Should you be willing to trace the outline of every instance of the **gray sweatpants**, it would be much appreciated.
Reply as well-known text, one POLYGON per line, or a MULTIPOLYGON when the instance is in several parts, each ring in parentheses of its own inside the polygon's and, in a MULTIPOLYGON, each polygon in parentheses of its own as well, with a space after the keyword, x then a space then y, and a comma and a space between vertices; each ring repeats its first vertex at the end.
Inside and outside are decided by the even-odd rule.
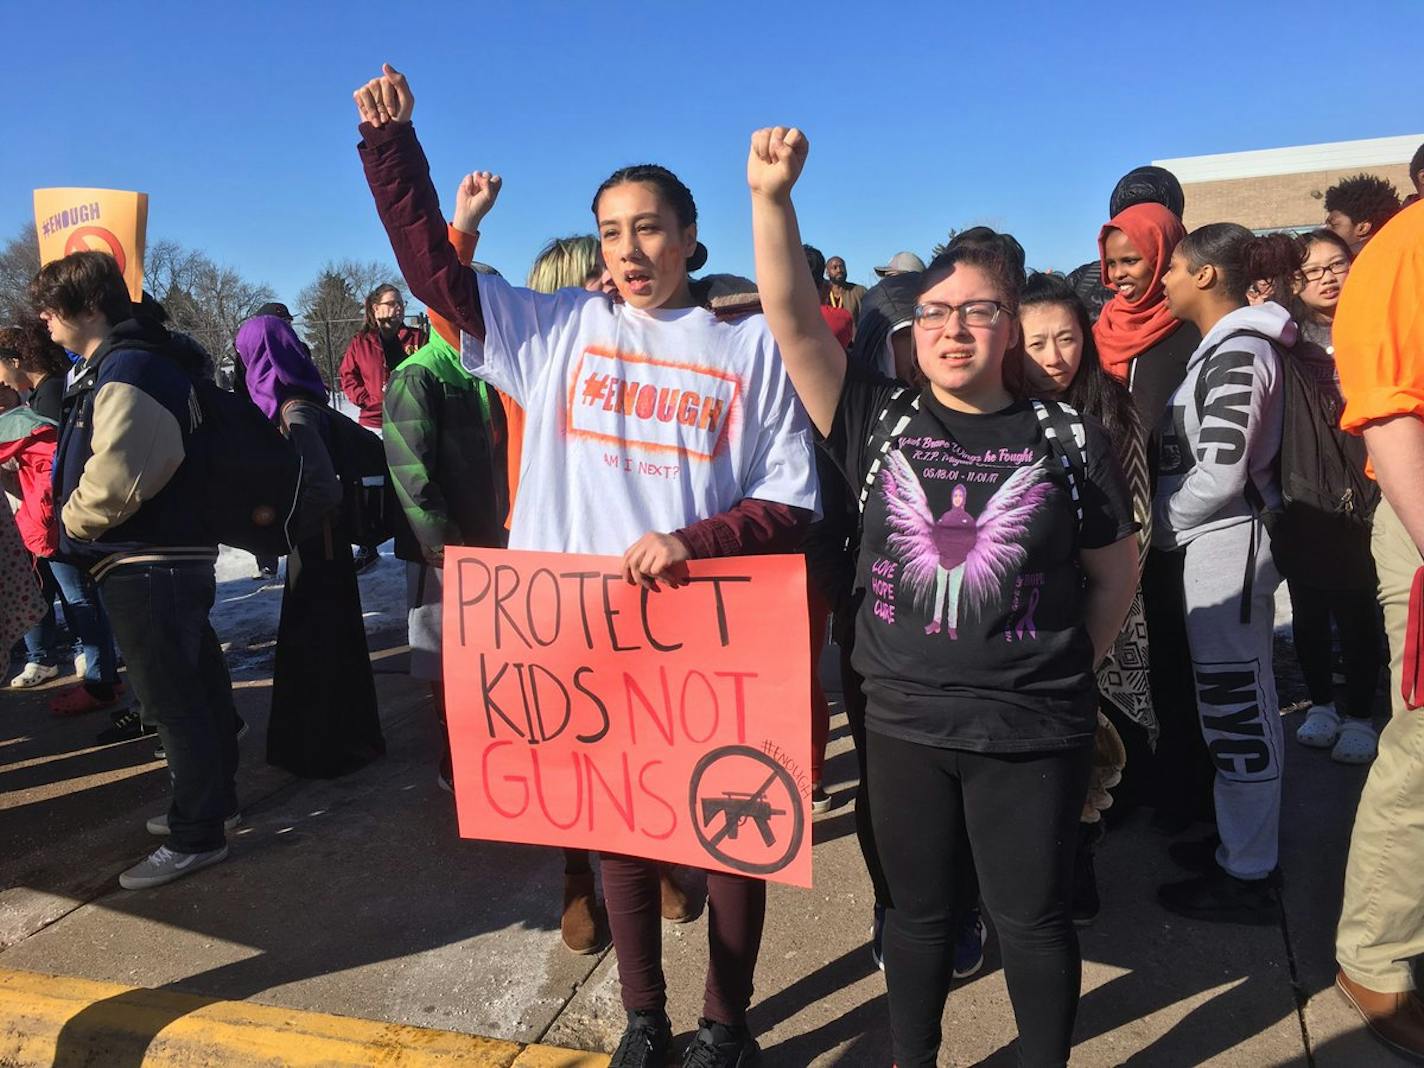
POLYGON ((1214 799, 1221 843, 1216 860, 1228 873, 1242 879, 1262 879, 1277 867, 1284 740, 1273 670, 1274 597, 1280 578, 1272 557, 1268 536, 1259 524, 1248 522, 1199 535, 1185 549, 1184 584, 1188 636, 1196 683, 1203 736, 1216 769, 1214 799), (1255 568, 1249 599, 1249 621, 1242 622, 1242 599, 1252 539, 1256 542, 1255 568))

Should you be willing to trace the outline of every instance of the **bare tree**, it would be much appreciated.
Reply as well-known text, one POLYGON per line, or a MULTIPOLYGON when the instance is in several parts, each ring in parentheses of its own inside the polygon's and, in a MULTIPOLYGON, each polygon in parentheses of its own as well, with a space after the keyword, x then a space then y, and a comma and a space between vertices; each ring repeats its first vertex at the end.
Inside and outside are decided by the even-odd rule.
POLYGON ((216 263, 205 254, 170 241, 161 241, 150 247, 145 258, 145 286, 163 305, 168 314, 170 327, 191 335, 212 354, 220 371, 229 368, 235 355, 233 343, 238 327, 264 303, 276 299, 273 290, 267 284, 250 282, 233 269, 216 263))
POLYGON ((22 227, 18 234, 7 242, 0 251, 0 323, 13 323, 29 310, 28 285, 40 268, 36 226, 31 222, 22 227))

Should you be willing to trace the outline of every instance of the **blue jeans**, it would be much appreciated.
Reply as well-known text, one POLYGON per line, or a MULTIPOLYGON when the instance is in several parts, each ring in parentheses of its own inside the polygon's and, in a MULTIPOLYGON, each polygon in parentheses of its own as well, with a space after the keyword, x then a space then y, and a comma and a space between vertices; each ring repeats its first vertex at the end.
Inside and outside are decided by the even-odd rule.
POLYGON ((124 649, 130 681, 144 709, 145 719, 154 723, 167 754, 173 793, 169 811, 170 847, 179 852, 194 853, 217 849, 225 843, 223 821, 237 810, 235 776, 238 760, 235 713, 230 679, 221 647, 209 621, 216 585, 213 564, 134 564, 117 567, 102 580, 101 589, 119 645, 124 649))
POLYGON ((117 657, 109 620, 94 583, 81 568, 53 559, 39 559, 36 568, 49 608, 44 618, 25 634, 27 661, 55 667, 61 651, 57 647, 59 635, 53 604, 56 593, 63 607, 68 628, 83 650, 86 663, 85 682, 98 685, 111 685, 117 681, 117 657))

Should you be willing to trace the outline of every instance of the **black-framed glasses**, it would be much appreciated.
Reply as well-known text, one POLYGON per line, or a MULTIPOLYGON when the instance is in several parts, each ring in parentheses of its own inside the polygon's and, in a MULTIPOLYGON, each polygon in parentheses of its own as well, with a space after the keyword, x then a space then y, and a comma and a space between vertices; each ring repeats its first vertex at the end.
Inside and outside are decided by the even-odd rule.
POLYGON ((1314 265, 1302 268, 1300 273, 1307 282, 1315 282, 1321 280, 1328 271, 1336 277, 1342 278, 1349 272, 1351 265, 1349 261, 1344 259, 1338 259, 1323 265, 1314 265))
POLYGON ((1000 302, 992 300, 975 300, 956 305, 934 302, 916 305, 913 314, 915 322, 926 329, 943 329, 952 314, 958 313, 962 323, 969 327, 988 328, 994 326, 1006 306, 1000 302))

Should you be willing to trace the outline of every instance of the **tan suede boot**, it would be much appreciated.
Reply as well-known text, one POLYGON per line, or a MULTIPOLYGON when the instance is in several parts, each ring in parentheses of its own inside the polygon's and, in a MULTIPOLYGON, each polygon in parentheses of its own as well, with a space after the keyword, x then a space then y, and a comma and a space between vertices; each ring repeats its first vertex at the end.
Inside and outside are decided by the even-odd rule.
POLYGON ((591 873, 565 875, 561 929, 561 937, 567 948, 575 953, 583 955, 595 952, 600 945, 601 909, 596 905, 594 877, 591 873))
POLYGON ((1418 992, 1386 993, 1376 991, 1355 982, 1341 970, 1337 975, 1336 986, 1347 1000, 1359 1013, 1370 1031, 1377 1039, 1397 1053, 1424 1063, 1424 1001, 1418 992))
POLYGON ((659 865, 659 873, 661 897, 661 914, 664 920, 676 923, 685 923, 694 919, 694 912, 687 894, 675 880, 670 866, 659 865))

